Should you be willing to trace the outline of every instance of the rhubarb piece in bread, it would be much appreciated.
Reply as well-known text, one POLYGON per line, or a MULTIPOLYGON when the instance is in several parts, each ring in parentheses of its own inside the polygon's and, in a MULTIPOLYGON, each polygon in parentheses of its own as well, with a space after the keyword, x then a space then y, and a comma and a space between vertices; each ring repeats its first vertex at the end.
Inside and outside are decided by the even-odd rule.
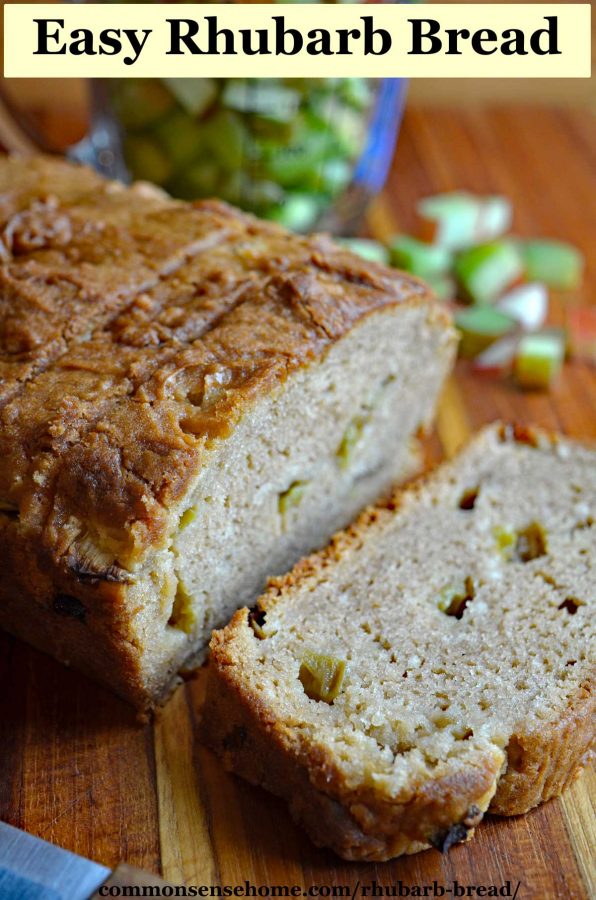
POLYGON ((363 513, 354 526, 336 536, 327 549, 299 563, 289 575, 273 580, 253 611, 239 610, 226 628, 213 635, 203 727, 206 738, 230 769, 286 798, 293 814, 317 844, 330 846, 347 859, 381 860, 434 845, 443 849, 467 837, 487 809, 505 815, 521 813, 559 793, 588 760, 594 736, 593 684, 596 582, 596 452, 566 440, 497 425, 482 432, 456 460, 439 468, 428 480, 363 513))
POLYGON ((165 698, 180 670, 204 651, 213 627, 223 625, 239 605, 253 602, 269 575, 285 571, 303 554, 320 545, 409 469, 414 435, 430 420, 440 387, 453 359, 455 336, 448 316, 419 280, 359 259, 325 237, 301 238, 215 202, 179 203, 144 185, 128 188, 102 180, 93 172, 51 159, 0 160, 0 537, 3 563, 0 575, 0 625, 63 660, 81 668, 141 707, 165 698))

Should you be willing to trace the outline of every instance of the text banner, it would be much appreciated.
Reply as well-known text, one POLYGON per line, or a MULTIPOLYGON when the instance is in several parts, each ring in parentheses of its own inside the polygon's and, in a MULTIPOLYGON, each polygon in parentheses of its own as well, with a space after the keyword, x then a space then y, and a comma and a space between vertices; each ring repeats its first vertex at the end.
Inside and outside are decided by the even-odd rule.
POLYGON ((590 77, 590 4, 333 4, 141 4, 4 4, 5 77, 63 77, 422 77, 491 78, 590 77))

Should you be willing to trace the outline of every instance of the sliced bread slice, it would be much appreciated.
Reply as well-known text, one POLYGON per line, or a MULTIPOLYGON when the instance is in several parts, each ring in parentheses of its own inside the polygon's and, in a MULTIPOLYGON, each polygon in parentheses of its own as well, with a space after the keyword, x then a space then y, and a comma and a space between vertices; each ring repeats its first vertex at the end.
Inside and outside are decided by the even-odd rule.
POLYGON ((327 549, 300 562, 289 575, 273 580, 254 611, 240 610, 225 629, 214 634, 203 726, 206 738, 230 769, 286 798, 294 815, 317 844, 330 846, 345 858, 381 860, 434 845, 444 849, 468 836, 487 809, 504 815, 521 813, 559 793, 588 760, 594 736, 593 680, 596 584, 596 452, 561 438, 496 424, 483 431, 456 460, 439 468, 430 478, 364 513, 350 529, 337 535, 327 549))

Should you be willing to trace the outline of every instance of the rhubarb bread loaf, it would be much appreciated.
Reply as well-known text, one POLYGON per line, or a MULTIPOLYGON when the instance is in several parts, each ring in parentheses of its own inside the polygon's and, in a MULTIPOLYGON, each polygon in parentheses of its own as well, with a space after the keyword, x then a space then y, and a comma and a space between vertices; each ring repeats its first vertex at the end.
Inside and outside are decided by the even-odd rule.
POLYGON ((252 612, 239 610, 226 628, 213 636, 203 727, 207 740, 232 770, 286 798, 292 813, 317 844, 330 846, 347 859, 381 860, 434 845, 442 849, 468 837, 487 809, 505 815, 521 813, 559 793, 589 759, 594 737, 593 679, 595 658, 596 542, 596 451, 538 433, 493 426, 479 435, 455 462, 444 465, 430 479, 363 513, 354 526, 334 538, 329 548, 299 563, 290 574, 273 581, 252 612))
POLYGON ((269 575, 285 571, 305 552, 318 547, 409 468, 415 435, 430 419, 441 384, 452 360, 455 340, 449 318, 417 280, 350 255, 324 237, 300 238, 216 202, 182 204, 143 184, 128 189, 58 160, 5 158, 0 161, 0 537, 0 625, 102 681, 142 708, 166 696, 180 671, 204 649, 213 627, 223 625, 238 606, 253 601, 269 575))

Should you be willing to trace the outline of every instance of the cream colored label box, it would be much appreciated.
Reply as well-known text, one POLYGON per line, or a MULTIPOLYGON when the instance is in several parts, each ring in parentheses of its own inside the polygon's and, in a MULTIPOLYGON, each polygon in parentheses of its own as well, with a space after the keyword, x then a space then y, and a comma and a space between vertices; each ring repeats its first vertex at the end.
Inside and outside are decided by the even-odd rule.
MULTIPOLYGON (((590 4, 381 4, 183 4, 4 4, 4 73, 6 77, 308 77, 328 77, 541 78, 590 78, 590 4), (303 47, 295 54, 276 55, 278 28, 275 17, 282 17, 284 30, 295 29, 303 40, 303 47), (167 20, 192 20, 200 26, 192 41, 203 53, 192 54, 188 45, 179 40, 180 55, 171 54, 173 35, 187 33, 191 26, 167 20), (217 28, 230 30, 228 50, 233 46, 234 54, 224 52, 225 36, 218 37, 217 54, 209 52, 209 17, 215 17, 217 28), (439 23, 432 43, 430 37, 420 40, 420 49, 436 48, 436 53, 411 54, 416 33, 433 30, 427 19, 439 23), (372 36, 366 48, 363 35, 372 28, 384 30, 390 37, 390 47, 384 53, 381 35, 372 36), (267 47, 269 54, 243 52, 243 30, 250 32, 253 48, 267 47), (328 32, 330 55, 308 53, 308 47, 322 47, 321 30, 328 32), (516 37, 519 54, 506 55, 501 48, 516 37), (37 53, 43 33, 47 31, 46 54, 37 53), (558 53, 536 53, 536 46, 543 50, 554 49, 554 26, 558 53), (340 36, 346 29, 361 35, 340 36), (538 37, 531 36, 541 29, 551 29, 538 37), (45 24, 34 20, 59 20, 45 24), (471 36, 452 34, 464 30, 471 36), (494 41, 487 29, 498 35, 494 41), (419 26, 410 20, 423 20, 419 26)), ((290 35, 284 46, 290 50, 294 44, 290 35)))

